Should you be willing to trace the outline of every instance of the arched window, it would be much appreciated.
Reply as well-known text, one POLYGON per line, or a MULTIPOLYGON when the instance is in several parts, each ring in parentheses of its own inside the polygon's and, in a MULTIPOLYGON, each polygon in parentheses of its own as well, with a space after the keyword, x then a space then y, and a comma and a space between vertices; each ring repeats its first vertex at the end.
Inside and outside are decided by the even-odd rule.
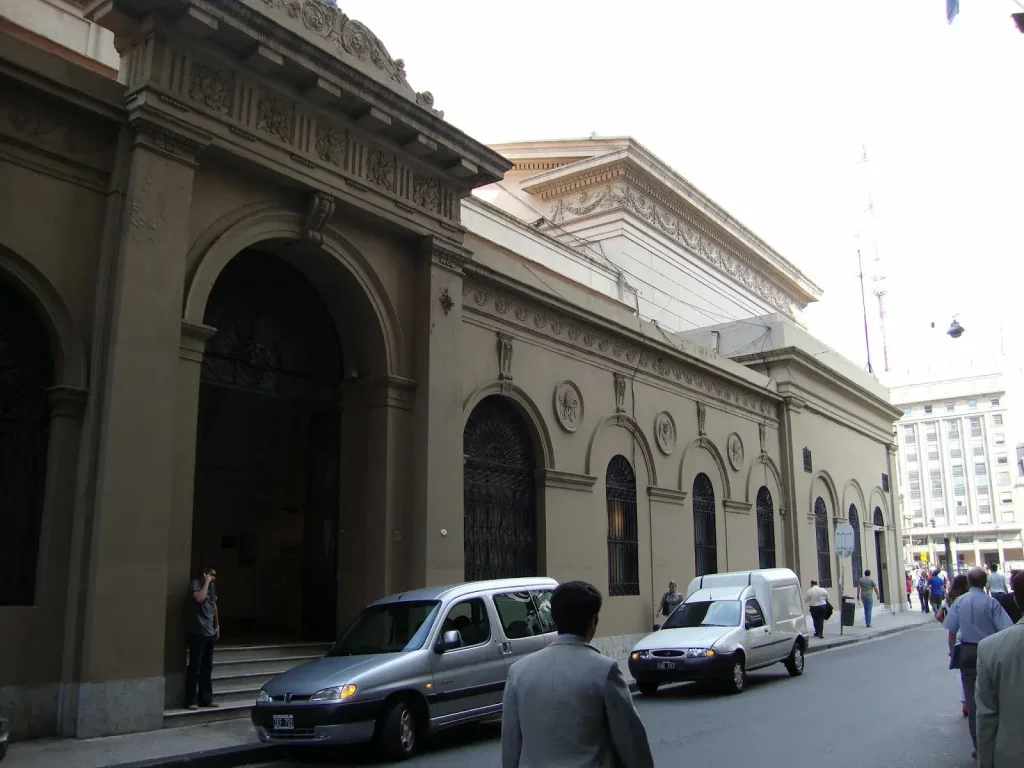
POLYGON ((489 396, 481 401, 472 411, 464 431, 464 572, 466 581, 537 576, 537 524, 534 451, 531 435, 520 413, 510 401, 499 396, 489 396))
POLYGON ((606 474, 606 496, 608 520, 607 534, 609 591, 609 596, 639 595, 638 530, 636 476, 628 460, 623 455, 616 455, 610 460, 606 474))
POLYGON ((885 525, 884 517, 882 511, 879 506, 875 506, 873 513, 873 525, 880 527, 884 527, 885 525))
POLYGON ((3 528, 0 532, 0 606, 30 606, 35 602, 36 575, 43 508, 49 413, 46 391, 54 384, 54 372, 48 334, 35 308, 22 290, 0 277, 0 510, 3 528))
POLYGON ((763 569, 776 567, 776 553, 774 511, 773 500, 769 490, 765 485, 759 489, 756 499, 757 530, 758 536, 759 567, 763 569))
POLYGON ((854 546, 851 558, 852 562, 852 570, 854 581, 863 575, 863 563, 861 541, 861 528, 858 511, 855 505, 851 504, 848 511, 849 523, 853 527, 854 535, 854 546))
POLYGON ((691 495, 695 530, 695 576, 701 576, 718 572, 717 561, 717 539, 715 498, 714 489, 709 477, 705 474, 699 472, 694 479, 691 495))
POLYGON ((820 587, 827 588, 832 587, 832 578, 830 544, 830 532, 828 522, 828 514, 825 501, 819 496, 814 503, 814 514, 817 560, 818 564, 818 582, 820 587))

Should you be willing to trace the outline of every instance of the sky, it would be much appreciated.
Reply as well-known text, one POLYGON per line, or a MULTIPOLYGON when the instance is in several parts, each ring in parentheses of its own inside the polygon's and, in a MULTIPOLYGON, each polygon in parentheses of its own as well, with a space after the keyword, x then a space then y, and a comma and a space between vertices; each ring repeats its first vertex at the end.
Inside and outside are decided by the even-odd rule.
POLYGON ((856 249, 862 248, 872 326, 872 359, 876 373, 886 381, 871 275, 884 273, 887 350, 892 372, 974 368, 1003 351, 1018 369, 1022 344, 1015 339, 1022 272, 1020 235, 1024 229, 1024 39, 1010 15, 1023 10, 1012 0, 962 0, 960 15, 948 25, 943 0, 634 0, 630 3, 518 0, 340 0, 341 10, 370 27, 395 58, 403 58, 412 87, 430 91, 450 122, 484 143, 553 138, 630 135, 667 162, 811 277, 825 292, 803 317, 814 334, 860 365, 867 365, 856 249), (957 342, 944 334, 955 314, 967 331, 957 342))

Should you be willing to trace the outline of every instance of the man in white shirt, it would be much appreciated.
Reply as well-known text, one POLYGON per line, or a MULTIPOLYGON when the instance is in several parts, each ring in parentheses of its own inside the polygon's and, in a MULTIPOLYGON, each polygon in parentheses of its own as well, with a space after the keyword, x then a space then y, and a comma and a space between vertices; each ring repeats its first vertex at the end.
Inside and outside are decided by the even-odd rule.
POLYGON ((814 628, 814 636, 818 638, 823 638, 824 623, 828 609, 828 593, 825 589, 821 588, 815 580, 811 580, 810 584, 810 588, 807 592, 805 598, 808 604, 814 628))
POLYGON ((1000 594, 1005 594, 1008 590, 1008 585, 1006 576, 999 572, 999 568, 998 563, 993 562, 989 566, 990 573, 988 577, 987 584, 989 594, 994 597, 1000 594))

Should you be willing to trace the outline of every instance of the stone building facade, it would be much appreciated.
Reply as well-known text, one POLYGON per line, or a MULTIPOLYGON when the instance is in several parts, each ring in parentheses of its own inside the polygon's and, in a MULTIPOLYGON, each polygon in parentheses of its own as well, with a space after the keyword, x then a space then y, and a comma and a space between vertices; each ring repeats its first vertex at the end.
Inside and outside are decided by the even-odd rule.
MULTIPOLYGON (((566 217, 539 227, 469 194, 500 182, 513 163, 450 126, 370 30, 319 0, 116 0, 87 7, 88 20, 112 32, 121 58, 117 81, 19 33, 0 36, 0 417, 0 487, 6 531, 0 549, 0 712, 11 715, 20 737, 58 733, 83 737, 159 728, 181 697, 185 661, 183 605, 188 578, 203 563, 218 566, 225 643, 330 640, 366 601, 419 585, 528 573, 591 580, 608 594, 598 643, 619 654, 651 623, 667 579, 774 564, 792 566, 805 580, 841 566, 830 550, 833 525, 861 509, 862 533, 874 537, 887 595, 897 593, 899 514, 887 482, 893 411, 875 385, 823 357, 795 320, 816 289, 779 262, 765 263, 740 225, 681 196, 677 181, 630 166, 702 234, 694 252, 725 283, 738 254, 749 278, 729 285, 738 303, 769 284, 792 304, 784 315, 715 328, 713 340, 685 338, 637 316, 637 290, 621 267, 565 240, 566 217), (767 327, 780 342, 766 351, 742 334, 767 327)), ((635 214, 617 209, 636 237, 661 238, 635 214)))

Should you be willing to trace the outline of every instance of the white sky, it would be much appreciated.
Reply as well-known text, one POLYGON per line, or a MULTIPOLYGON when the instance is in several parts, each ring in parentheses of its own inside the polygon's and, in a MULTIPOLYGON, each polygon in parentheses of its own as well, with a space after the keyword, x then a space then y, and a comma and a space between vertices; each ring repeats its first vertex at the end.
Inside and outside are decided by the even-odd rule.
MULTIPOLYGON (((826 293, 805 317, 813 333, 855 361, 865 362, 855 234, 864 221, 868 184, 859 161, 862 143, 867 146, 878 245, 887 278, 889 357, 894 370, 975 359, 1000 351, 1000 325, 1008 353, 1017 347, 1024 225, 1024 38, 1009 16, 1020 9, 1010 0, 963 0, 960 17, 947 26, 944 0, 633 0, 630 4, 574 0, 340 0, 342 10, 371 27, 395 58, 403 58, 413 88, 431 91, 449 121, 482 142, 630 134, 680 172, 808 274, 826 293), (968 331, 957 343, 943 334, 955 313, 968 331)), ((865 236, 865 273, 873 273, 871 236, 865 236)), ((883 367, 879 340, 871 345, 876 373, 883 367)))

